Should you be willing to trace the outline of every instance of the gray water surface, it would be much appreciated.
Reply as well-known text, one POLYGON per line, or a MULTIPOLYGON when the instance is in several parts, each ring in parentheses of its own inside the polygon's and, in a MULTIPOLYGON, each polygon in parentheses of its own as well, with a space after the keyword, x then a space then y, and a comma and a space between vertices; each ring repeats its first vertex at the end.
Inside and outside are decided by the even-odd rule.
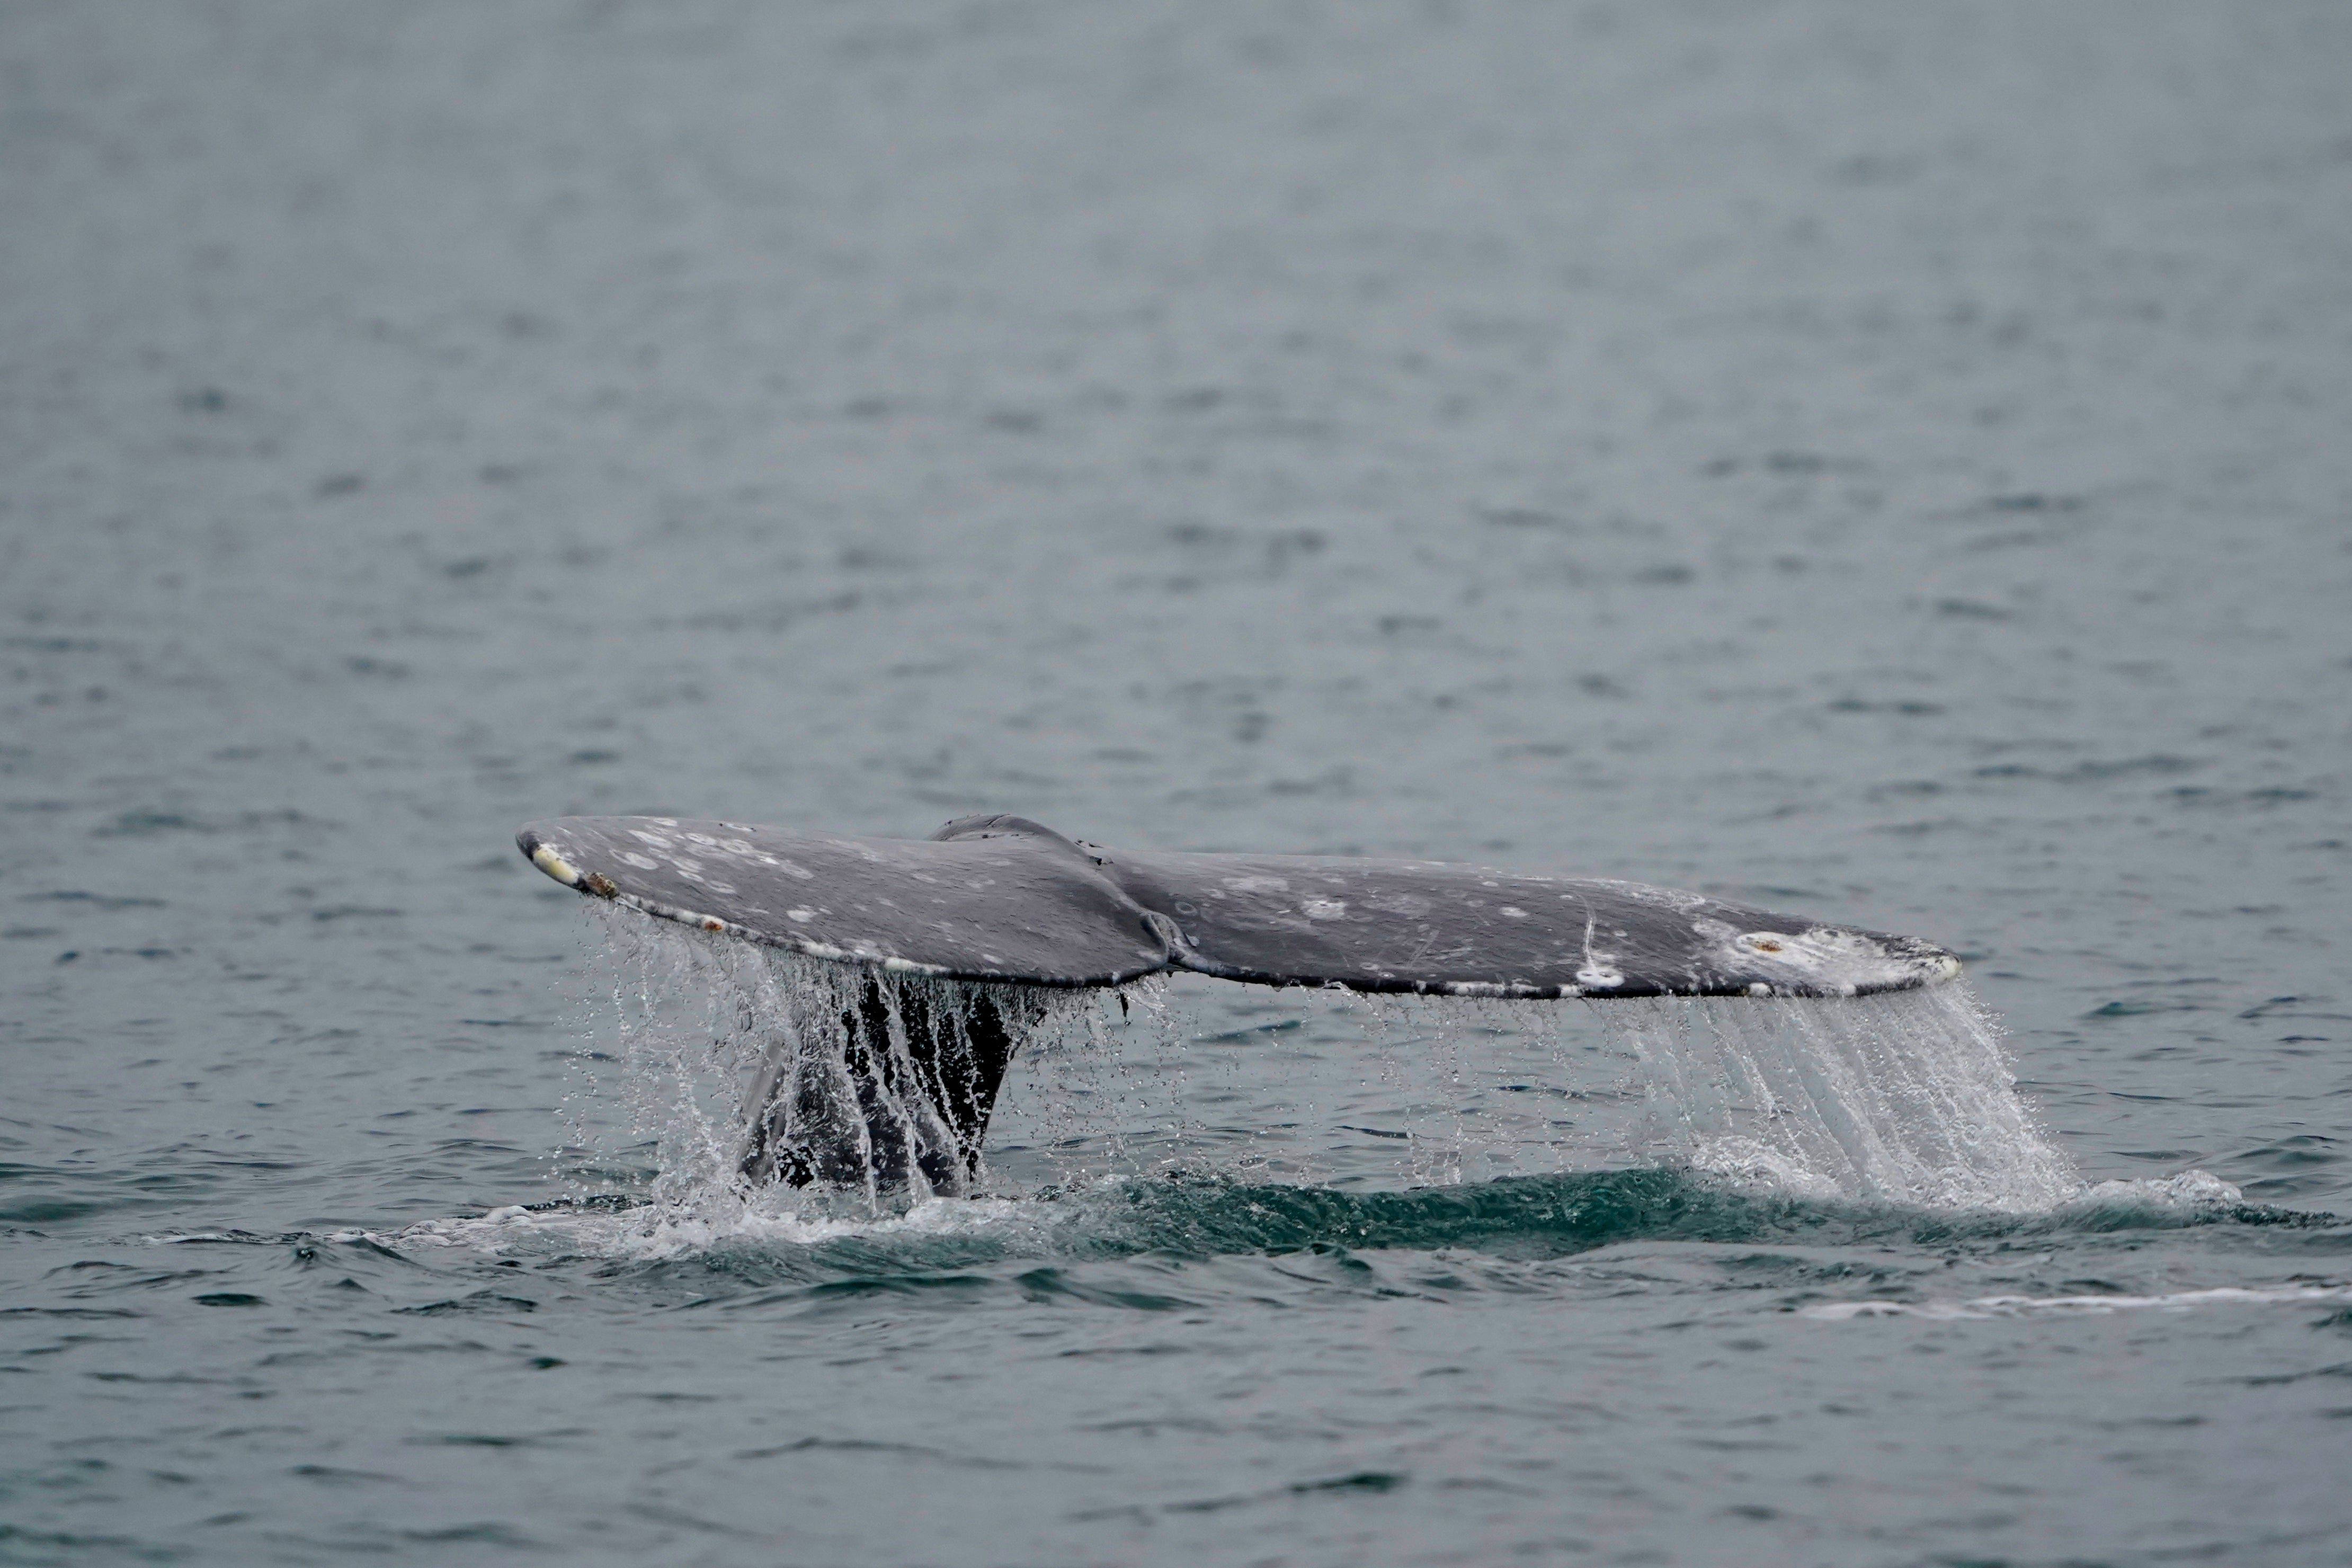
POLYGON ((2352 1563, 2352 993, 2344 981, 2352 691, 2352 14, 2336 5, 16 5, 0 11, 0 1562, 811 1563, 2352 1563), (1569 1127, 1627 1089, 1607 1031, 1578 1014, 1556 1047, 1415 1022, 1382 1033, 1310 997, 1202 983, 1171 988, 1175 1033, 1031 1057, 1010 1085, 992 1196, 954 1211, 646 1231, 677 1096, 611 1052, 608 933, 509 847, 526 818, 649 811, 908 836, 970 810, 1011 810, 1115 847, 1430 856, 1657 882, 1948 943, 2007 1025, 2024 1102, 2084 1184, 2068 1203, 1980 1213, 1779 1190, 1677 1165, 1664 1144, 1499 1161, 1479 1115, 1569 1127))

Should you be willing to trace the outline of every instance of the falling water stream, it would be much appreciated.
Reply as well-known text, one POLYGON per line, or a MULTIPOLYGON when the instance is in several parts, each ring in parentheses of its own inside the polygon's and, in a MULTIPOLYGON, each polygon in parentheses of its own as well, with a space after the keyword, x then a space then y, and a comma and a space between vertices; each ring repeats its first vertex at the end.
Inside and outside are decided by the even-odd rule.
POLYGON ((1849 1001, 1793 998, 1639 1000, 1592 1008, 1606 1028, 1638 1052, 1659 1152, 1741 1182, 1817 1196, 2011 1210, 2044 1209, 2081 1193, 2084 1184, 2071 1163, 2047 1138, 2018 1094, 1997 1016, 1959 980, 1929 988, 1849 1001))
MULTIPOLYGON (((722 1224, 729 1214, 887 1217, 939 1196, 1016 1198, 1090 1180, 1177 1173, 1408 1187, 1643 1165, 1680 1167, 1748 1192, 1954 1209, 2045 1210, 2081 1194, 2084 1184, 2018 1097, 1996 1017, 1961 983, 1863 999, 1722 998, 1503 1003, 1296 991, 1286 995, 1358 1047, 1350 1062, 1328 1052, 1294 1079, 1294 1105, 1267 1130, 1289 1153, 1270 1155, 1257 1130, 1217 1127, 1189 1103, 1185 1079, 1214 1072, 1186 1049, 1194 1029, 1160 979, 1110 991, 1063 991, 908 977, 887 990, 894 1048, 906 1049, 900 1007, 962 1020, 982 1005, 1017 1018, 1015 1072, 975 1180, 942 1184, 886 1163, 856 1125, 845 1015, 857 1007, 864 972, 591 905, 606 938, 585 989, 581 1090, 570 1105, 573 1141, 582 1147, 619 1140, 605 1165, 644 1158, 655 1172, 643 1191, 655 1216, 722 1224), (835 1182, 790 1190, 743 1170, 751 1124, 765 1105, 791 1100, 796 1125, 839 1128, 858 1157, 835 1182), (1346 1133, 1363 1133, 1344 1170, 1314 1150, 1346 1133)), ((883 1111, 907 1140, 940 1137, 941 1111, 919 1093, 899 1093, 883 1111)), ((1287 1048, 1279 1029, 1263 1035, 1268 1052, 1287 1048)))

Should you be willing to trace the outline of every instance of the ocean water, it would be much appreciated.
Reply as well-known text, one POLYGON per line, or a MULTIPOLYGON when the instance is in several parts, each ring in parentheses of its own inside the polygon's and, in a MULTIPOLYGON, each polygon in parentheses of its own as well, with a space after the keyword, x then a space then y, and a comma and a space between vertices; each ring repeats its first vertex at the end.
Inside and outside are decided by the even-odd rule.
POLYGON ((1181 1563, 2333 1564, 2352 1563, 2352 12, 2311 5, 286 5, 0 6, 0 1563, 1181 1563), (1942 942, 1968 961, 1967 989, 1852 1004, 1402 1005, 1179 980, 1071 1006, 1024 1047, 974 1198, 743 1194, 724 1178, 761 960, 595 912, 513 853, 520 821, 572 812, 688 814, 909 837, 971 810, 1012 810, 1110 846, 1439 857, 1670 885, 1942 942))

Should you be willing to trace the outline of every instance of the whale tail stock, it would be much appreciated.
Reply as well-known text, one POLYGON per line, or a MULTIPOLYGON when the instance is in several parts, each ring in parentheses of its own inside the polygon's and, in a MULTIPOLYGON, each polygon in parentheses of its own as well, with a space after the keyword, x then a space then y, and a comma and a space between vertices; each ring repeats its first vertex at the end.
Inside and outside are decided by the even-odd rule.
POLYGON ((839 1052, 775 1041, 746 1101, 745 1177, 797 1185, 927 1183, 936 1192, 969 1191, 996 1093, 1023 1035, 1045 1009, 1028 997, 1181 969, 1252 984, 1486 997, 1773 995, 1851 996, 1933 984, 1958 973, 1958 962, 1933 944, 1629 882, 1535 876, 1448 862, 1121 851, 1072 840, 1025 818, 990 814, 954 820, 925 840, 854 837, 676 817, 560 818, 526 825, 517 843, 538 868, 574 889, 679 924, 828 962, 840 1005, 813 1026, 840 1030, 839 1052))
POLYGON ((816 1026, 838 1026, 840 1050, 803 1050, 797 1039, 772 1040, 745 1095, 746 1138, 738 1170, 751 1183, 845 1187, 909 1184, 917 1173, 930 1192, 961 1196, 979 1173, 982 1148, 996 1096, 1025 1023, 1016 1005, 983 991, 943 1000, 898 977, 869 970, 855 977, 852 994, 816 1026))

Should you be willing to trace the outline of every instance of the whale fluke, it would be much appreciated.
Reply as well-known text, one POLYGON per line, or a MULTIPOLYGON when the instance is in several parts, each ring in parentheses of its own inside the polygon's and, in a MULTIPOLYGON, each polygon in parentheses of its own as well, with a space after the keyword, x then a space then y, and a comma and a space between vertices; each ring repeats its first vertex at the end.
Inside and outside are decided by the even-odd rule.
POLYGON ((651 817, 568 817, 529 824, 517 837, 525 856, 557 881, 662 918, 820 958, 944 978, 1051 986, 1108 986, 1170 969, 1256 984, 1502 997, 1763 995, 1849 996, 1926 986, 1958 973, 1958 962, 1933 944, 1623 881, 1552 878, 1442 861, 1123 851, 1071 840, 1024 817, 985 815, 956 820, 923 840, 809 834, 719 821, 651 817))
POLYGON ((741 1169, 748 1179, 796 1184, 923 1184, 931 1191, 968 1191, 997 1088, 1026 1027, 1021 987, 1105 987, 1173 970, 1249 983, 1482 997, 1850 996, 1927 986, 1958 974, 1958 960, 1921 939, 1871 932, 1631 882, 1552 878, 1440 861, 1124 851, 1069 839, 1024 817, 992 815, 959 818, 925 840, 847 837, 674 817, 567 817, 527 824, 517 837, 524 855, 556 881, 658 918, 841 964, 840 1053, 814 1072, 800 1041, 777 1041, 751 1092, 741 1169))

